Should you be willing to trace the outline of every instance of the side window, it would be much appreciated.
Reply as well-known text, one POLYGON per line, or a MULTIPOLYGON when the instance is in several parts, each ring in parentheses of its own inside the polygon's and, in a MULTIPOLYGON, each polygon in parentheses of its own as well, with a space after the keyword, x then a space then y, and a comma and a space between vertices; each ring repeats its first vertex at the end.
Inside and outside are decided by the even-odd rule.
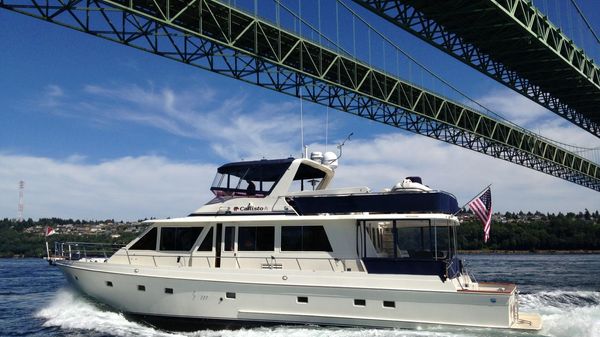
POLYGON ((160 250, 163 251, 189 251, 192 247, 197 239, 203 228, 204 227, 161 227, 160 250))
POLYGON ((302 251, 302 226, 283 226, 281 232, 281 251, 302 251))
POLYGON ((197 251, 212 251, 213 241, 213 227, 211 227, 209 231, 203 240, 199 247, 197 251))
POLYGON ((238 248, 239 251, 274 251, 274 234, 275 230, 273 226, 267 227, 239 227, 239 231, 238 248))
POLYGON ((331 252, 332 248, 326 234, 323 226, 283 226, 282 228, 281 247, 282 251, 324 251, 331 252))
POLYGON ((155 250, 156 248, 157 234, 157 229, 155 226, 134 244, 132 245, 130 249, 133 250, 155 250))
POLYGON ((303 251, 324 251, 331 252, 332 248, 329 241, 323 226, 303 226, 303 251))
POLYGON ((225 227, 225 245, 224 250, 227 251, 233 251, 234 249, 235 235, 235 227, 231 226, 227 226, 229 227, 225 227))

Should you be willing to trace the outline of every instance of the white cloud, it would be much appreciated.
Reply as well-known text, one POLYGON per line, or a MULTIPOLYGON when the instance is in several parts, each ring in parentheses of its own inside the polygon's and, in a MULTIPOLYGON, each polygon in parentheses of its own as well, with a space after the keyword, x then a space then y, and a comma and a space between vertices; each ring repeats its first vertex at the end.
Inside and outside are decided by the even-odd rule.
POLYGON ((520 126, 528 126, 530 123, 535 122, 551 114, 547 109, 518 93, 505 88, 498 89, 495 89, 478 98, 477 101, 484 106, 494 112, 499 114, 506 119, 520 126))
POLYGON ((506 119, 535 133, 556 141, 575 146, 586 147, 600 147, 600 140, 595 136, 556 114, 520 94, 505 88, 493 90, 478 98, 477 101, 494 112, 499 114, 506 119))
POLYGON ((40 106, 46 108, 55 108, 59 106, 61 101, 65 95, 64 90, 58 85, 54 84, 50 84, 45 87, 39 103, 40 106))
MULTIPOLYGON (((299 107, 297 103, 286 102, 282 104, 263 101, 240 94, 233 93, 225 98, 218 97, 214 90, 203 86, 179 91, 166 87, 158 89, 151 85, 144 87, 129 85, 110 87, 95 85, 87 85, 76 101, 66 101, 54 105, 55 111, 64 117, 66 111, 70 111, 69 116, 73 118, 86 118, 95 122, 107 124, 124 121, 153 127, 176 136, 206 141, 215 153, 228 160, 237 160, 244 158, 287 156, 293 153, 301 153, 299 107)), ((310 137, 321 131, 320 121, 305 116, 304 123, 305 136, 310 137)))
POLYGON ((18 194, 17 185, 21 179, 26 181, 25 196, 25 216, 34 218, 55 216, 88 219, 114 218, 119 219, 135 219, 147 217, 168 217, 185 216, 211 198, 209 189, 216 167, 209 163, 185 163, 172 161, 162 157, 149 156, 120 158, 93 164, 70 160, 63 161, 43 157, 23 156, 0 153, 0 214, 4 217, 17 217, 18 194))

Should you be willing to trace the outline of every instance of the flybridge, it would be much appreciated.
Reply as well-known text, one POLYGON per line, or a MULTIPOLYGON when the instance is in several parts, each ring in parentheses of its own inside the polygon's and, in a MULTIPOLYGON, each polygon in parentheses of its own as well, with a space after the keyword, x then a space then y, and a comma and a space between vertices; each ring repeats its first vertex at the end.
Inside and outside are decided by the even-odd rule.
MULTIPOLYGON (((228 163, 218 168, 216 176, 211 187, 211 191, 217 196, 247 196, 264 197, 270 194, 277 184, 289 169, 295 158, 288 158, 286 159, 264 160, 228 163)), ((327 172, 320 167, 312 165, 303 164, 299 165, 293 177, 293 181, 321 180, 326 176, 327 172)))
POLYGON ((432 213, 453 214, 458 211, 457 199, 450 193, 433 190, 427 186, 423 185, 419 177, 410 177, 381 192, 373 192, 367 187, 352 187, 333 189, 328 188, 338 164, 338 157, 332 153, 313 152, 310 159, 306 158, 296 159, 292 158, 269 160, 246 161, 229 163, 219 167, 211 188, 215 197, 205 205, 191 214, 191 216, 210 215, 243 215, 254 214, 273 215, 278 214, 301 215, 336 214, 368 213, 381 214, 408 213, 432 213))

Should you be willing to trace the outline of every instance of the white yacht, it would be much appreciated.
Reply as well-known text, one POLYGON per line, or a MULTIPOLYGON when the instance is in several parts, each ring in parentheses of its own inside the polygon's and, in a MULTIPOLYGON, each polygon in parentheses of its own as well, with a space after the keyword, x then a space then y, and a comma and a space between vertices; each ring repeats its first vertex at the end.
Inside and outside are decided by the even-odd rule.
POLYGON ((211 189, 216 198, 186 217, 151 221, 143 234, 105 260, 88 259, 56 261, 71 283, 83 293, 124 313, 161 327, 178 330, 296 324, 388 328, 412 328, 430 325, 444 325, 539 330, 542 323, 539 314, 519 312, 517 287, 513 284, 476 282, 464 269, 461 261, 456 255, 457 201, 451 194, 430 189, 417 177, 411 177, 382 192, 373 192, 367 187, 329 189, 338 162, 334 153, 313 153, 310 158, 249 161, 226 164, 219 168, 211 189))

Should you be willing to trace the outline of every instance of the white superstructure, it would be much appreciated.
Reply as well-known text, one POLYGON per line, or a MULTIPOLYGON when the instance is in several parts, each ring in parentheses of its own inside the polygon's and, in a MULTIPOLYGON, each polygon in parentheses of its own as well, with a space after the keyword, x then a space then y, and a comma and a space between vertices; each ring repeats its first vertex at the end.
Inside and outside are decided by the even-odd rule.
POLYGON ((321 156, 313 156, 319 160, 299 159, 267 160, 226 164, 220 168, 211 189, 216 198, 185 218, 151 221, 145 232, 103 262, 90 259, 57 261, 71 283, 84 293, 125 313, 159 325, 180 329, 220 326, 226 327, 277 324, 313 324, 343 326, 389 327, 413 327, 428 324, 462 325, 501 328, 540 329, 539 315, 519 313, 516 286, 512 284, 478 283, 471 279, 456 256, 456 229, 459 223, 454 214, 456 199, 448 193, 430 190, 415 176, 385 192, 372 192, 366 187, 326 189, 334 175, 333 166, 321 163, 321 156))

